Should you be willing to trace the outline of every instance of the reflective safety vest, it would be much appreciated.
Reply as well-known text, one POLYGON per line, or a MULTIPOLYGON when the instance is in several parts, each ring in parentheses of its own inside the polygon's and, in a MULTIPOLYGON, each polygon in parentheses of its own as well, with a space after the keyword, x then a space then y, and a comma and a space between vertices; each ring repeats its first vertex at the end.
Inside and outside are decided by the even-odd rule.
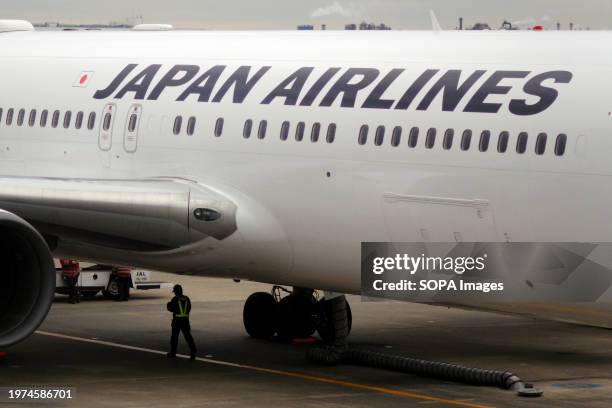
POLYGON ((183 302, 179 297, 177 300, 178 307, 179 309, 179 313, 175 314, 175 317, 189 317, 189 313, 187 312, 188 300, 186 299, 185 298, 183 302))

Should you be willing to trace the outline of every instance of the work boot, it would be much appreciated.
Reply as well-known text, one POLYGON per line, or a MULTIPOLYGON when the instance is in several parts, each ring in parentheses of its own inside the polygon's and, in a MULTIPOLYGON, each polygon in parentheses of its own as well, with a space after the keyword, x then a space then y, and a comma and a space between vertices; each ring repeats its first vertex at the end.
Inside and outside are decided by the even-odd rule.
POLYGON ((196 354, 194 351, 192 354, 191 352, 190 359, 191 361, 195 361, 196 359, 196 354))

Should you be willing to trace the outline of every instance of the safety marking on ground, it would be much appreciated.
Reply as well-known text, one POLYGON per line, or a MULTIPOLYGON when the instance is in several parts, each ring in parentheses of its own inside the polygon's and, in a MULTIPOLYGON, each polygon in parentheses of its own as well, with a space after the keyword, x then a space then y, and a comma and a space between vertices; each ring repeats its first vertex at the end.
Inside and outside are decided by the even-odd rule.
MULTIPOLYGON (((376 393, 425 401, 434 402, 454 406, 473 408, 494 408, 493 406, 480 404, 459 400, 448 399, 426 394, 392 389, 383 387, 357 383, 321 376, 304 373, 274 369, 207 358, 197 357, 197 361, 216 365, 237 368, 258 372, 322 383, 334 385, 361 390, 365 390, 376 393)), ((68 335, 38 330, 35 334, 51 337, 88 343, 107 346, 126 350, 137 351, 166 356, 166 351, 158 350, 134 346, 113 342, 68 335)), ((188 359, 189 355, 177 354, 177 357, 188 359)))

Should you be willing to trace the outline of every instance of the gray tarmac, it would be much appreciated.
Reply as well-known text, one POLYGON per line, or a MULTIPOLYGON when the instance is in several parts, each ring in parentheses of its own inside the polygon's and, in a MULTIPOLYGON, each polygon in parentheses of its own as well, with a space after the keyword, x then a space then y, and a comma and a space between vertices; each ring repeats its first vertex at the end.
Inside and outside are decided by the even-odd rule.
MULTIPOLYGON (((252 292, 270 290, 268 285, 162 274, 156 274, 157 279, 183 284, 193 303, 192 324, 200 359, 194 363, 182 358, 170 361, 164 357, 168 348, 170 317, 164 306, 171 296, 169 291, 134 291, 130 302, 113 302, 99 296, 76 305, 69 304, 64 296, 58 296, 47 319, 38 332, 26 341, 7 350, 7 357, 0 359, 0 387, 31 386, 74 387, 76 398, 69 402, 3 404, 12 407, 32 406, 119 407, 386 407, 429 406, 452 407, 612 407, 612 330, 479 312, 387 301, 383 302, 362 301, 360 297, 349 297, 354 317, 350 343, 413 357, 450 362, 479 367, 512 371, 546 391, 542 399, 519 398, 512 392, 494 388, 484 388, 365 367, 346 365, 331 367, 320 366, 306 361, 305 352, 309 346, 250 339, 243 330, 242 309, 245 298, 252 292)), ((182 339, 178 351, 187 352, 182 339)))

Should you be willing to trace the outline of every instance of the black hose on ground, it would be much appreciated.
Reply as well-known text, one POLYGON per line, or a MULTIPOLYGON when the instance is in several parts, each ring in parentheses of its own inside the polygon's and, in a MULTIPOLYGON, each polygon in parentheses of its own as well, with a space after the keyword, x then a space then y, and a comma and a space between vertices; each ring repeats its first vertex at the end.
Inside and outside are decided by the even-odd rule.
POLYGON ((348 327, 346 312, 346 300, 344 295, 331 299, 332 319, 335 337, 333 345, 317 346, 308 350, 307 358, 311 361, 328 365, 336 365, 342 363, 355 364, 432 377, 440 379, 454 381, 483 386, 494 386, 516 391, 521 396, 540 396, 544 393, 530 384, 526 384, 516 375, 508 371, 488 370, 441 362, 430 361, 377 352, 365 349, 349 348, 347 343, 348 327))

